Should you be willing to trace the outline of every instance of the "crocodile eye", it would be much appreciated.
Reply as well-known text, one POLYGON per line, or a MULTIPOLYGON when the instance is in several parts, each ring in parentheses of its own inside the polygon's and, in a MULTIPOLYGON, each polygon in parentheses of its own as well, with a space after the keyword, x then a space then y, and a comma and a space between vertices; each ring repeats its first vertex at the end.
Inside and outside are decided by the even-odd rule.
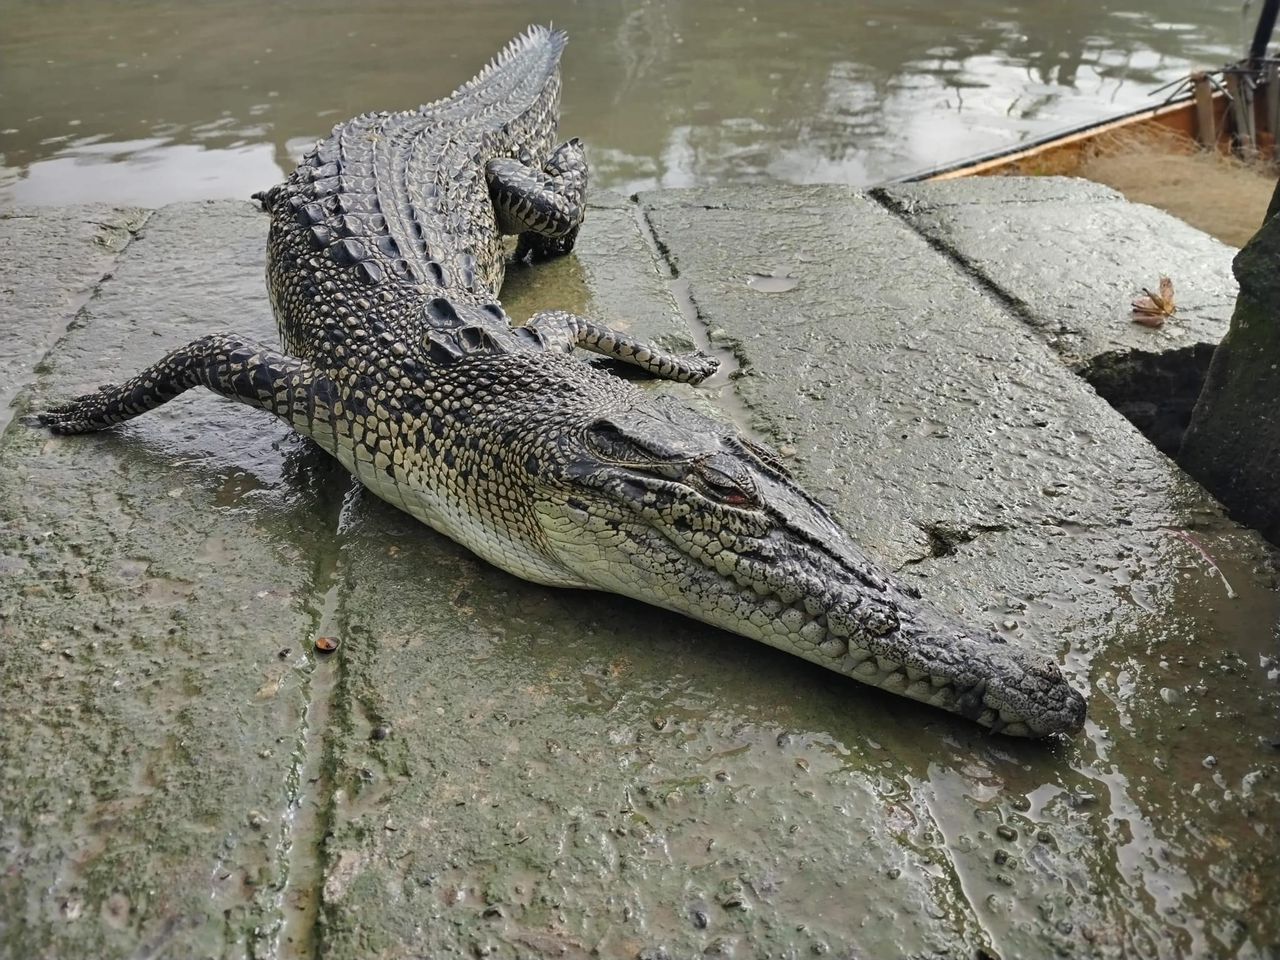
POLYGON ((748 477, 736 478, 709 464, 703 463, 698 465, 693 474, 697 479, 700 490, 711 499, 729 506, 742 507, 753 506, 756 502, 755 491, 748 477))

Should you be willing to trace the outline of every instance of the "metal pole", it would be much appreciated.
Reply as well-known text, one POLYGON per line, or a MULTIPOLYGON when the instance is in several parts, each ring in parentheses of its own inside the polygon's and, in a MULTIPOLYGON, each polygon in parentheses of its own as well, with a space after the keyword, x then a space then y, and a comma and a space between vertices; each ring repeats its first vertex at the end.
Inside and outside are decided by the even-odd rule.
POLYGON ((1280 8, 1280 0, 1266 0, 1260 15, 1248 53, 1250 62, 1255 64, 1266 56, 1266 49, 1272 35, 1280 8))

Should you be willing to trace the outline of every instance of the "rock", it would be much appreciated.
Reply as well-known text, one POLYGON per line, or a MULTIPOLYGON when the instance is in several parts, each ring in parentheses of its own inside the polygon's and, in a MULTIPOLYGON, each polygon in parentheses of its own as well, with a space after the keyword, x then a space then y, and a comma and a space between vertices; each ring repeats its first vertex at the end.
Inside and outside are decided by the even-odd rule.
POLYGON ((1197 402, 1178 458, 1183 467, 1219 498, 1240 521, 1255 528, 1274 543, 1280 543, 1280 188, 1278 184, 1262 228, 1235 258, 1233 268, 1241 288, 1229 329, 1213 356, 1205 386, 1197 402))

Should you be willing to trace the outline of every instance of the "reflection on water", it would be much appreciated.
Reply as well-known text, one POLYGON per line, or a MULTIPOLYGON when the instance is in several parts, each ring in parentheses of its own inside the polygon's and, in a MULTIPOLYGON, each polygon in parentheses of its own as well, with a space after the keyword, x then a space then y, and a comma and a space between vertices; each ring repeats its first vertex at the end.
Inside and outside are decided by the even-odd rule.
POLYGON ((49 203, 93 199, 154 205, 174 200, 246 195, 278 180, 299 154, 336 121, 368 109, 402 108, 445 93, 468 76, 520 27, 531 21, 554 21, 574 37, 566 58, 565 129, 589 141, 596 185, 623 190, 713 182, 874 182, 1148 102, 1148 91, 1196 66, 1216 65, 1237 55, 1244 27, 1238 0, 1130 0, 1121 8, 1105 0, 1050 4, 994 0, 771 3, 748 0, 660 0, 626 5, 549 0, 430 4, 395 0, 184 3, 10 0, 0 41, 0 202, 49 203))
POLYGON ((270 184, 280 177, 271 144, 261 143, 211 150, 197 144, 176 143, 159 138, 103 142, 98 138, 67 141, 54 157, 30 165, 11 189, 20 200, 62 203, 125 200, 156 206, 171 202, 199 198, 245 196, 245 184, 270 184))

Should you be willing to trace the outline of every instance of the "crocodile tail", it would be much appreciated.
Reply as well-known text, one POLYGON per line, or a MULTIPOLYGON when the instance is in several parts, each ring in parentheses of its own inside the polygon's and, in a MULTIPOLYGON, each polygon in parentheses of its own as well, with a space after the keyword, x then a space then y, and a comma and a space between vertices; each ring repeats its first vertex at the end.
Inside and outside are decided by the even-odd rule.
POLYGON ((502 102, 520 103, 533 101, 548 85, 555 74, 568 37, 565 31, 542 25, 532 25, 513 39, 470 80, 458 87, 449 97, 421 106, 422 113, 436 112, 447 106, 449 112, 480 112, 475 108, 502 102))

